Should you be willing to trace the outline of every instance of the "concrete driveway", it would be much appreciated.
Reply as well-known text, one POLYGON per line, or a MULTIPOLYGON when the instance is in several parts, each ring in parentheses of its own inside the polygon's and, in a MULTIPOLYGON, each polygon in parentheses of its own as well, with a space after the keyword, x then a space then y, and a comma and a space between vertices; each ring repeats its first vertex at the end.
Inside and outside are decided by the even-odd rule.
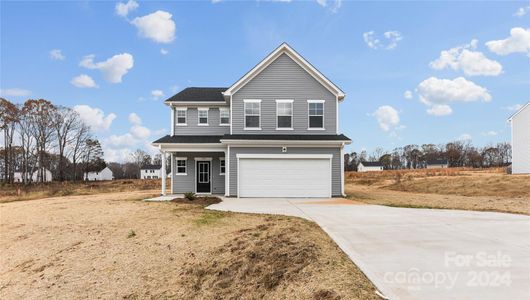
POLYGON ((256 213, 278 214, 302 217, 318 223, 388 299, 530 299, 530 217, 512 214, 447 210, 396 208, 373 205, 357 205, 334 199, 273 199, 257 198, 247 199, 225 198, 223 202, 207 207, 216 210, 256 213))

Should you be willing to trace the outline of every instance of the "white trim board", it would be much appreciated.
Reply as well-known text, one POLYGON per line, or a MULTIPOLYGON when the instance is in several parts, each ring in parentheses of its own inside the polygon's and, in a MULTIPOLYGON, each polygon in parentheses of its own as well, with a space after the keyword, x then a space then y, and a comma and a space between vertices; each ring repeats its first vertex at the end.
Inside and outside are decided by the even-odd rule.
POLYGON ((330 159, 334 156, 331 154, 238 154, 236 156, 238 159, 241 158, 268 159, 330 159))

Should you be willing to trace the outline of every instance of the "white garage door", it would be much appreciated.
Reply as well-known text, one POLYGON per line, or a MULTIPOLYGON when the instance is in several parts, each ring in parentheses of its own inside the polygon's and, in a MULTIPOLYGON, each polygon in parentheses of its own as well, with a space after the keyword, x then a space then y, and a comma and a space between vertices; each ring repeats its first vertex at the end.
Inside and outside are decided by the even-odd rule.
POLYGON ((311 158, 285 158, 280 159, 274 158, 239 158, 239 197, 331 197, 331 177, 330 158, 319 159, 311 158))

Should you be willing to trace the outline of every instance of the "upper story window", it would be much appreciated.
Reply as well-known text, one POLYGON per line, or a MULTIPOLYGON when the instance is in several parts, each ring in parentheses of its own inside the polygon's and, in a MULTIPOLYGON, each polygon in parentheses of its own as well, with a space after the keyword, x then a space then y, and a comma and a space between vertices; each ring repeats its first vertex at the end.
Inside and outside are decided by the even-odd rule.
POLYGON ((187 109, 185 108, 177 108, 176 111, 176 124, 180 126, 188 125, 187 124, 187 109))
POLYGON ((288 130, 293 129, 293 100, 276 100, 277 120, 277 129, 280 130, 288 130))
POLYGON ((208 115, 209 109, 207 108, 198 108, 198 125, 205 126, 209 125, 208 124, 208 115))
POLYGON ((261 122, 261 100, 244 100, 244 109, 245 125, 245 129, 251 129, 258 130, 262 128, 260 128, 261 122))
POLYGON ((308 100, 308 129, 312 130, 319 129, 324 129, 324 100, 308 100))
POLYGON ((230 125, 230 112, 229 108, 220 108, 220 125, 227 126, 225 125, 230 125))

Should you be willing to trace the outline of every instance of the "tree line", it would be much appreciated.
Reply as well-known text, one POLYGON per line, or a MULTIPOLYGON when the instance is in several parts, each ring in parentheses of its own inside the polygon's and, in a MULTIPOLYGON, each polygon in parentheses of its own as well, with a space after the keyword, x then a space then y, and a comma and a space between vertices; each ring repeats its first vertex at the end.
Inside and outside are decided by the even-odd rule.
POLYGON ((483 147, 476 147, 468 140, 464 141, 455 141, 440 145, 430 144, 417 145, 413 144, 395 148, 391 151, 386 151, 382 148, 377 148, 373 153, 369 154, 364 150, 359 153, 355 152, 344 154, 344 168, 348 171, 357 171, 358 162, 380 162, 385 170, 425 168, 428 161, 433 161, 443 159, 447 160, 449 167, 461 167, 482 168, 506 166, 511 162, 511 146, 508 142, 503 142, 483 147))
POLYGON ((52 171, 55 180, 78 180, 83 179, 83 174, 90 171, 99 169, 105 166, 101 144, 92 133, 89 125, 85 123, 76 111, 68 107, 55 105, 50 101, 43 99, 30 99, 21 104, 15 104, 3 98, 0 98, 0 128, 3 134, 4 144, 0 149, 0 177, 3 182, 12 183, 15 179, 15 172, 20 174, 20 179, 23 183, 42 182, 50 179, 45 171, 46 169, 52 171), (36 176, 32 176, 36 172, 36 176))

